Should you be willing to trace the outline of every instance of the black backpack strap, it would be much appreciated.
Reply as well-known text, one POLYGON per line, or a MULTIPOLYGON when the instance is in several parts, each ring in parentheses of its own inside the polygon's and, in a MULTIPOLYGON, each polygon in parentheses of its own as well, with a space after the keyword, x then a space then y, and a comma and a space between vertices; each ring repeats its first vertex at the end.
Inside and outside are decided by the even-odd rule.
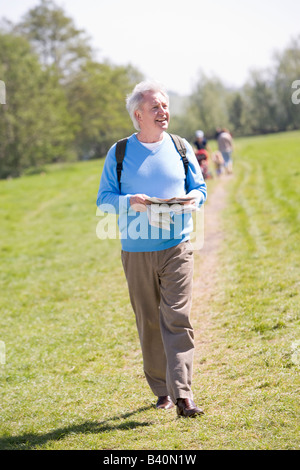
POLYGON ((186 156, 186 148, 185 146, 182 138, 176 135, 172 134, 170 134, 175 146, 181 157, 183 162, 185 173, 185 177, 187 177, 188 169, 189 162, 186 156))
POLYGON ((127 142, 127 137, 123 139, 119 140, 116 145, 116 151, 115 156, 116 154, 117 168, 117 174, 120 191, 121 191, 121 175, 123 167, 123 159, 124 159, 127 142))

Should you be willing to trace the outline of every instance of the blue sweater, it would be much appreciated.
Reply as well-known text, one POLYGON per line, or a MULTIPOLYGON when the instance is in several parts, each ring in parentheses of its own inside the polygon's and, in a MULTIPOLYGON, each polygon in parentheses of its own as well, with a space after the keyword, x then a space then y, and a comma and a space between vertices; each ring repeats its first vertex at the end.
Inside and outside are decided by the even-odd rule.
MULTIPOLYGON (((121 180, 121 192, 120 192, 116 169, 115 144, 110 148, 106 158, 101 178, 97 199, 97 206, 104 212, 119 214, 119 226, 122 249, 129 252, 154 251, 163 250, 176 245, 188 239, 193 229, 192 214, 173 214, 173 222, 170 226, 170 230, 149 226, 147 212, 135 212, 130 206, 129 200, 132 195, 142 193, 151 197, 168 198, 185 195, 185 175, 183 162, 169 134, 165 133, 164 138, 159 147, 152 151, 148 149, 137 139, 136 134, 131 135, 128 139, 123 165, 121 180)), ((197 204, 200 208, 206 199, 206 185, 192 147, 185 141, 189 163, 187 178, 187 194, 197 197, 197 204)))

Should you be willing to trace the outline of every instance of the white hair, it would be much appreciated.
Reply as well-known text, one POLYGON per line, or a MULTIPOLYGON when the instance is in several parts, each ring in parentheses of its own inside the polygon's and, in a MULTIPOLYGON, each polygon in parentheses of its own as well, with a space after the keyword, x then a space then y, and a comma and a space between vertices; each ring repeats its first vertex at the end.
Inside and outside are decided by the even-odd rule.
POLYGON ((137 84, 131 94, 128 95, 126 101, 126 107, 134 126, 136 130, 140 131, 140 127, 138 122, 135 116, 135 112, 140 109, 143 103, 145 93, 150 92, 148 91, 155 92, 159 92, 164 95, 169 103, 169 98, 167 93, 163 85, 156 81, 149 80, 145 80, 137 84))

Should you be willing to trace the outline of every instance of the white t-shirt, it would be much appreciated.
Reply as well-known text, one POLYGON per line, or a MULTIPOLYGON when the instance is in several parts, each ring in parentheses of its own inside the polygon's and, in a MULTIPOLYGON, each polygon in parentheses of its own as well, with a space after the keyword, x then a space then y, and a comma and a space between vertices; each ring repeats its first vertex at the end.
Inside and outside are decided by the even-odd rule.
POLYGON ((141 142, 140 143, 145 146, 145 147, 151 151, 152 151, 158 148, 162 143, 164 139, 164 137, 162 140, 155 142, 151 143, 147 143, 141 142))

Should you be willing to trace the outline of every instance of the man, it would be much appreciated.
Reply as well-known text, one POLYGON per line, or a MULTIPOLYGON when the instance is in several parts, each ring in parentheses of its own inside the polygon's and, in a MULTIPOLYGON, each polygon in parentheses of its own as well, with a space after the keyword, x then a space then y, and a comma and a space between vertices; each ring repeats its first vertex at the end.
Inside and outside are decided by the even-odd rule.
POLYGON ((170 214, 170 224, 169 229, 154 227, 149 224, 149 197, 163 198, 184 197, 188 203, 190 196, 196 200, 192 203, 199 207, 206 200, 206 186, 191 146, 185 141, 189 163, 186 177, 182 160, 169 134, 165 133, 169 124, 169 100, 165 91, 158 84, 145 81, 137 85, 127 100, 127 108, 137 132, 128 138, 121 177, 121 188, 117 179, 115 145, 108 152, 101 178, 97 201, 98 207, 118 213, 122 247, 122 261, 128 285, 130 298, 135 315, 142 350, 145 376, 152 391, 158 397, 156 407, 160 409, 170 409, 176 404, 177 414, 186 417, 195 416, 204 412, 194 404, 191 387, 194 346, 194 336, 189 317, 192 297, 193 253, 189 237, 192 227, 192 213, 170 214))

